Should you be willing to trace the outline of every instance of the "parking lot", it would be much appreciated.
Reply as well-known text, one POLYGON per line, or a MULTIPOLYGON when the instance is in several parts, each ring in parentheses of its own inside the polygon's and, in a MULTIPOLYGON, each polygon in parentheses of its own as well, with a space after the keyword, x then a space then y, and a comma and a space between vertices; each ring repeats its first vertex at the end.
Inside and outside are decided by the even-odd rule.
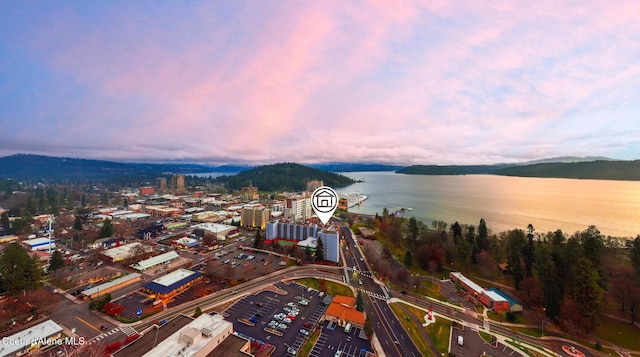
POLYGON ((340 350, 340 357, 364 357, 368 351, 373 352, 369 341, 360 337, 362 330, 357 328, 351 328, 349 332, 345 332, 344 328, 335 325, 326 321, 318 328, 322 328, 321 334, 316 344, 310 354, 311 357, 334 356, 340 350))
POLYGON ((316 328, 318 321, 326 309, 318 292, 297 284, 288 285, 281 283, 275 285, 285 294, 276 293, 272 291, 263 291, 256 295, 248 295, 224 311, 227 320, 233 322, 235 330, 258 341, 275 346, 275 355, 280 356, 288 355, 287 351, 298 351, 306 339, 308 334, 316 328))

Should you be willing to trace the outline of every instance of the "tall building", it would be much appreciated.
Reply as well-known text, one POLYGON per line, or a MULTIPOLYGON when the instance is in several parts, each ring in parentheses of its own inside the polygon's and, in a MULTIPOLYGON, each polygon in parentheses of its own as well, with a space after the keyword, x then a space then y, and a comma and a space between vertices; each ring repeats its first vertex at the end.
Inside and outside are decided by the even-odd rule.
POLYGON ((246 205, 241 212, 241 225, 244 227, 253 227, 263 229, 265 229, 267 223, 271 218, 271 210, 263 206, 253 205, 246 205))
POLYGON ((178 174, 174 174, 171 179, 171 190, 172 194, 179 194, 184 192, 185 190, 185 177, 182 175, 178 174))
POLYGON ((167 179, 163 177, 161 177, 156 179, 156 191, 159 192, 165 192, 167 188, 167 179))
POLYGON ((298 198, 287 198, 285 205, 285 216, 293 220, 303 220, 311 218, 312 213, 311 198, 296 197, 298 198))

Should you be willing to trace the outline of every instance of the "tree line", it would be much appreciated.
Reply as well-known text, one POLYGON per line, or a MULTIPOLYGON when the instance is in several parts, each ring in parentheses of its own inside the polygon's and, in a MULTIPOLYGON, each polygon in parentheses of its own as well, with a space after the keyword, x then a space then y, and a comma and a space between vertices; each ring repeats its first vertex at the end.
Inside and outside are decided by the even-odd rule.
MULTIPOLYGON (((433 221, 431 229, 415 218, 396 217, 385 209, 381 215, 376 215, 373 224, 395 246, 405 250, 404 257, 398 257, 407 268, 415 264, 432 273, 441 272, 456 266, 467 274, 478 275, 483 279, 495 280, 512 286, 522 300, 533 306, 541 306, 546 316, 558 323, 571 323, 588 331, 593 330, 598 325, 606 302, 613 300, 624 314, 634 323, 640 311, 640 236, 621 247, 600 233, 596 226, 590 226, 585 230, 569 235, 560 230, 543 234, 537 233, 531 224, 525 229, 515 229, 491 235, 484 219, 480 220, 478 226, 455 223, 449 225, 441 221, 433 221)), ((385 270, 396 274, 391 278, 400 282, 410 279, 410 272, 402 272, 387 265, 385 270)), ((389 250, 383 247, 382 260, 390 256, 389 250)), ((375 262, 379 266, 385 266, 383 262, 375 262)))

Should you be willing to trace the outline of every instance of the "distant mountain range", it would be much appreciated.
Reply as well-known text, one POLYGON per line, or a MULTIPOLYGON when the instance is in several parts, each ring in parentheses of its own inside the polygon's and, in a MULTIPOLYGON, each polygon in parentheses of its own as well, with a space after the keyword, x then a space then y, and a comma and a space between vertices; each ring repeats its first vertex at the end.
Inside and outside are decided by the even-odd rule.
POLYGON ((44 180, 72 180, 76 181, 89 180, 99 180, 124 177, 153 178, 165 173, 181 173, 185 174, 215 172, 238 172, 240 167, 234 166, 227 166, 215 167, 193 164, 157 164, 135 163, 123 163, 99 160, 54 157, 35 155, 19 154, 0 158, 0 178, 9 178, 17 180, 35 181, 44 180))
POLYGON ((253 167, 242 165, 231 165, 217 166, 183 163, 152 164, 148 163, 126 163, 96 160, 18 154, 0 158, 0 178, 9 178, 17 180, 35 182, 45 180, 68 180, 77 181, 134 178, 147 180, 170 173, 194 174, 216 172, 230 173, 241 172, 235 176, 221 176, 232 187, 246 185, 250 181, 262 190, 279 189, 272 178, 278 175, 290 175, 290 178, 281 178, 286 184, 280 188, 295 190, 303 189, 302 179, 321 179, 328 185, 343 186, 351 183, 344 175, 326 176, 331 172, 390 171, 407 174, 440 175, 491 174, 513 176, 627 180, 640 180, 640 161, 625 161, 613 160, 601 157, 562 157, 539 160, 516 164, 474 165, 416 165, 405 167, 393 165, 358 163, 335 163, 300 165, 296 164, 281 164, 253 167), (262 180, 266 176, 271 177, 269 182, 262 180))
POLYGON ((640 160, 631 161, 615 160, 599 157, 560 157, 533 161, 525 163, 513 164, 479 165, 447 165, 443 166, 433 165, 414 165, 395 171, 398 173, 424 175, 455 175, 478 174, 490 174, 507 176, 553 178, 599 179, 608 180, 640 180, 640 160))

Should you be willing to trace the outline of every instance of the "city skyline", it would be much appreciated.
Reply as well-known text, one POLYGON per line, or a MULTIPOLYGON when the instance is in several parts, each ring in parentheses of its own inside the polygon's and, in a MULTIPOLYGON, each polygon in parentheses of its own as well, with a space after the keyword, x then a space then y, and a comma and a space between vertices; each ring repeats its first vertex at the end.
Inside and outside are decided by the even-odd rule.
POLYGON ((628 160, 640 158, 640 121, 636 119, 640 103, 640 5, 634 2, 605 3, 590 1, 575 4, 551 2, 496 2, 489 5, 472 2, 244 2, 159 4, 155 3, 69 2, 59 3, 3 2, 0 18, 0 125, 0 157, 20 153, 121 161, 188 161, 208 164, 298 162, 360 162, 398 164, 485 164, 519 162, 562 156, 600 156, 628 160))

